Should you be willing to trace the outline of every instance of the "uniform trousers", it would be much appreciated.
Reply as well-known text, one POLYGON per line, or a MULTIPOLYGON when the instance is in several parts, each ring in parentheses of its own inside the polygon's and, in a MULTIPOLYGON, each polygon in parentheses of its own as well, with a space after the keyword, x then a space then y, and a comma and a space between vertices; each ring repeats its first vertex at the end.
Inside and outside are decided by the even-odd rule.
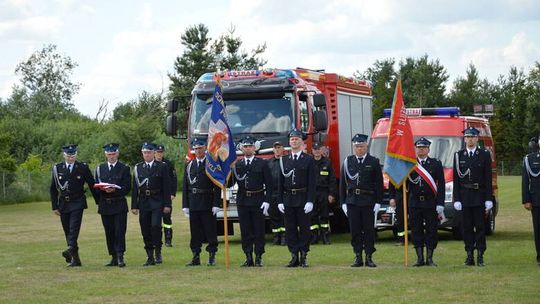
POLYGON ((273 197, 268 210, 271 224, 272 232, 275 233, 283 232, 285 231, 284 220, 284 215, 280 212, 278 208, 277 197, 273 197))
POLYGON ((435 249, 437 245, 438 241, 437 231, 438 225, 438 217, 436 209, 430 208, 418 208, 410 207, 409 210, 409 216, 412 234, 413 242, 415 248, 421 247, 425 247, 431 249, 435 249))
POLYGON ((291 253, 308 252, 311 238, 310 223, 311 216, 311 212, 306 214, 304 210, 304 206, 298 207, 293 207, 285 206, 285 225, 287 242, 288 248, 291 253))
POLYGON ((540 262, 540 207, 535 207, 534 205, 531 214, 532 212, 532 219, 533 223, 534 235, 536 251, 537 257, 536 255, 537 262, 540 262))
POLYGON ((72 210, 74 211, 64 213, 63 211, 60 215, 61 221, 67 244, 67 246, 71 248, 75 253, 78 252, 78 242, 77 242, 81 226, 83 213, 84 209, 72 210))
POLYGON ((465 249, 467 252, 472 251, 476 249, 479 251, 484 252, 487 248, 486 244, 485 229, 485 210, 484 206, 471 207, 467 207, 463 206, 462 213, 463 238, 465 245, 465 249))
POLYGON ((143 238, 145 249, 150 250, 156 248, 161 248, 162 242, 161 240, 162 236, 161 221, 162 223, 162 211, 161 207, 156 209, 148 210, 140 210, 139 217, 139 221, 143 238))
POLYGON ((102 222, 104 227, 108 251, 109 255, 114 255, 123 254, 126 249, 126 245, 125 238, 127 227, 127 212, 123 212, 115 214, 107 215, 101 215, 102 222))
POLYGON ((238 206, 238 210, 242 243, 242 248, 245 254, 250 254, 254 251, 256 255, 262 255, 265 251, 265 218, 259 206, 238 206))
POLYGON ((311 222, 311 230, 322 228, 329 228, 329 212, 328 199, 329 191, 317 191, 314 206, 312 213, 311 222))
POLYGON ((373 254, 376 250, 374 246, 375 237, 374 218, 373 206, 360 206, 349 204, 347 204, 347 211, 351 234, 351 244, 355 253, 359 253, 363 250, 365 250, 366 254, 373 254))
POLYGON ((201 251, 202 244, 205 239, 208 243, 206 251, 211 253, 213 252, 217 252, 218 247, 217 234, 217 222, 215 217, 211 211, 190 211, 189 215, 190 231, 191 235, 190 246, 191 249, 194 254, 199 254, 201 251))

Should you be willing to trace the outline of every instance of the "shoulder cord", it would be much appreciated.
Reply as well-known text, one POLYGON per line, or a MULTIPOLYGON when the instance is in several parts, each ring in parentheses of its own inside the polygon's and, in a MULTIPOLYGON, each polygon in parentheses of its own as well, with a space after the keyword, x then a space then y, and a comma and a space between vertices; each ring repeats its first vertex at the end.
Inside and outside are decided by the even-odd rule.
POLYGON ((138 168, 138 165, 135 165, 134 168, 134 176, 137 184, 139 188, 144 184, 146 183, 146 184, 148 188, 148 177, 143 180, 142 182, 139 180, 137 168, 138 168))
POLYGON ((353 177, 350 173, 348 169, 348 156, 344 161, 344 169, 347 176, 350 180, 355 181, 353 180, 358 180, 359 174, 359 172, 357 172, 353 177))
POLYGON ((58 188, 62 191, 64 191, 67 189, 68 189, 69 184, 69 180, 68 180, 63 184, 60 183, 59 179, 56 165, 53 165, 53 174, 57 187, 58 188))
POLYGON ((470 168, 468 168, 463 174, 461 171, 459 167, 459 152, 456 152, 455 165, 456 170, 458 174, 459 178, 463 178, 468 175, 470 175, 470 168))
POLYGON ((524 158, 524 160, 525 166, 527 171, 530 176, 535 178, 539 176, 540 176, 540 169, 538 172, 534 173, 530 167, 530 165, 528 160, 528 156, 527 154, 524 158))
POLYGON ((295 169, 296 168, 294 168, 287 173, 285 173, 285 172, 282 159, 284 158, 282 157, 279 159, 280 163, 280 167, 282 175, 286 178, 289 178, 292 174, 294 178, 295 169))
POLYGON ((197 175, 194 176, 196 177, 192 179, 191 176, 191 169, 193 162, 193 160, 188 164, 187 169, 187 175, 190 185, 192 185, 196 183, 197 181, 197 175))

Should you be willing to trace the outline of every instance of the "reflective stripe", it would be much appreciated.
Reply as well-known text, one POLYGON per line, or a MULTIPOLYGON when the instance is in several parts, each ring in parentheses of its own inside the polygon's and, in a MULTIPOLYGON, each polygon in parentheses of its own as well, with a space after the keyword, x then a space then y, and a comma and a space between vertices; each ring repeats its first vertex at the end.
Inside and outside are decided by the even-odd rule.
POLYGON ((329 224, 321 224, 320 227, 323 228, 329 228, 329 224))
POLYGON ((317 224, 313 225, 309 228, 312 230, 314 230, 319 229, 319 225, 317 224))
POLYGON ((397 235, 398 236, 404 236, 405 234, 405 233, 403 230, 402 232, 398 232, 397 235))
POLYGON ((278 228, 280 232, 285 232, 285 230, 286 232, 285 227, 281 227, 279 228, 278 228))
POLYGON ((169 225, 169 224, 162 223, 162 227, 165 228, 171 229, 172 228, 172 224, 169 225))
POLYGON ((281 232, 281 229, 279 228, 274 228, 276 229, 272 229, 273 234, 274 233, 278 233, 281 232))

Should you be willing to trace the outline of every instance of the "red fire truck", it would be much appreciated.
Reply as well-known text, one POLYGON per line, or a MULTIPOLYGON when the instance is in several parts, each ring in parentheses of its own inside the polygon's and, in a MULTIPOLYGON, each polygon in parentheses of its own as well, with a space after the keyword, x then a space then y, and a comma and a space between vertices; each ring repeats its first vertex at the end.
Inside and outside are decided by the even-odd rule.
MULTIPOLYGON (((453 168, 454 154, 464 147, 462 131, 469 126, 480 130, 479 139, 479 146, 491 152, 493 177, 492 181, 493 189, 493 200, 494 206, 488 215, 486 222, 486 234, 492 234, 495 229, 495 218, 498 212, 496 158, 493 140, 488 120, 483 118, 466 116, 459 116, 459 108, 450 107, 448 108, 412 108, 406 109, 415 140, 421 137, 425 137, 432 142, 429 155, 440 160, 443 165, 446 184, 445 191, 445 213, 447 220, 439 225, 439 229, 451 230, 455 238, 461 238, 461 224, 453 207, 453 199, 452 195, 453 185, 453 168)), ((383 160, 386 148, 389 125, 390 109, 386 109, 383 114, 387 117, 379 119, 374 128, 370 142, 369 153, 383 160)), ((385 201, 378 215, 376 225, 379 230, 392 229, 396 232, 395 211, 388 206, 388 197, 385 195, 385 201)), ((388 189, 388 179, 385 175, 385 189, 388 189)))
MULTIPOLYGON (((222 91, 226 106, 229 125, 236 143, 249 133, 257 138, 256 153, 263 158, 273 157, 272 148, 274 142, 281 141, 289 151, 287 134, 293 128, 298 128, 310 135, 306 141, 306 149, 310 153, 312 142, 317 141, 326 146, 328 154, 338 174, 341 160, 352 153, 351 138, 355 133, 371 134, 372 128, 372 88, 369 82, 361 81, 322 71, 299 68, 295 69, 274 69, 231 71, 226 71, 221 74, 222 91)), ((203 137, 207 136, 211 110, 210 106, 215 85, 215 73, 206 73, 199 78, 191 94, 191 103, 187 131, 188 143, 191 137, 203 137)), ((176 117, 177 103, 173 100, 168 103, 169 116, 167 120, 167 132, 171 135, 177 135, 176 117)), ((230 189, 228 195, 229 203, 228 215, 231 220, 229 230, 233 233, 232 222, 237 220, 235 201, 235 189, 230 189)), ((339 230, 336 225, 346 226, 346 222, 342 217, 331 222, 339 230)), ((186 159, 194 158, 192 151, 188 151, 186 159)), ((223 216, 220 212, 218 219, 223 216)), ((240 158, 241 153, 236 151, 240 158)))

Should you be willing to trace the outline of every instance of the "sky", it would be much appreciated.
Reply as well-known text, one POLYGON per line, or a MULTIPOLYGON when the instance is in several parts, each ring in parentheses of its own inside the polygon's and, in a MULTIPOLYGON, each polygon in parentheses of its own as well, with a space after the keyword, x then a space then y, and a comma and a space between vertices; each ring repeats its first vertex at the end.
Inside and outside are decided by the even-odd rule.
POLYGON ((357 71, 363 72, 378 60, 394 58, 398 61, 410 57, 419 57, 427 54, 432 61, 438 59, 450 77, 447 89, 457 77, 464 76, 470 63, 475 65, 481 77, 494 82, 502 75, 507 75, 511 65, 528 72, 540 58, 540 0, 456 0, 452 1, 426 0, 381 0, 375 1, 355 0, 265 1, 261 0, 185 1, 161 1, 117 0, 113 1, 37 0, 0 0, 0 98, 4 100, 11 94, 13 85, 19 83, 19 77, 14 73, 16 65, 48 44, 56 44, 58 53, 68 56, 79 65, 73 72, 73 80, 82 84, 79 94, 74 96, 73 103, 80 112, 94 118, 101 103, 107 102, 109 113, 119 104, 134 100, 143 90, 153 93, 166 92, 169 85, 168 73, 172 72, 175 59, 185 51, 179 39, 187 27, 201 23, 208 25, 210 37, 216 38, 225 33, 232 26, 244 43, 242 48, 249 52, 259 44, 266 43, 268 48, 262 57, 269 61, 265 67, 284 68, 305 67, 350 76, 357 71))

